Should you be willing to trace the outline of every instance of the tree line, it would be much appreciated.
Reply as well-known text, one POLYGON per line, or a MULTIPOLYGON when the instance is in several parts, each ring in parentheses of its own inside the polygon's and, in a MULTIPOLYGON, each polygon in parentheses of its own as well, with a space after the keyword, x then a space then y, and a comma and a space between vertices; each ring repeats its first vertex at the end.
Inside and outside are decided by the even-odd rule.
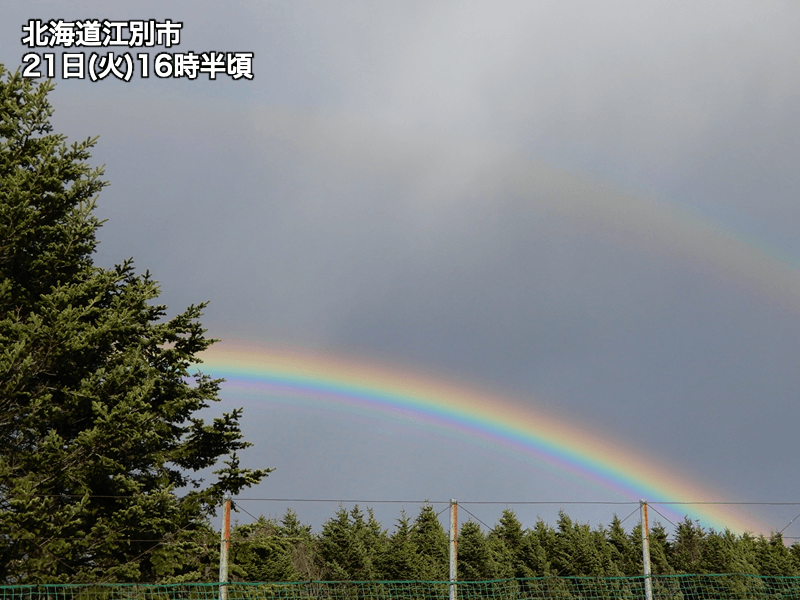
MULTIPOLYGON (((230 581, 284 581, 327 580, 331 581, 408 580, 440 581, 449 579, 449 539, 432 506, 424 504, 413 521, 404 513, 399 517, 391 533, 376 520, 371 510, 341 508, 315 533, 290 509, 280 519, 259 517, 255 522, 235 525, 230 532, 230 581)), ((608 526, 579 523, 562 511, 555 526, 540 520, 526 529, 512 510, 506 510, 490 530, 471 520, 461 524, 458 535, 457 574, 460 582, 512 578, 586 576, 613 577, 642 576, 641 526, 637 524, 628 532, 616 515, 608 526)), ((686 516, 670 535, 664 526, 657 523, 650 530, 651 567, 653 575, 731 573, 774 576, 800 576, 800 543, 787 547, 778 532, 768 537, 706 529, 686 516)), ((209 530, 205 565, 197 564, 193 575, 212 579, 217 574, 219 533, 209 530)))

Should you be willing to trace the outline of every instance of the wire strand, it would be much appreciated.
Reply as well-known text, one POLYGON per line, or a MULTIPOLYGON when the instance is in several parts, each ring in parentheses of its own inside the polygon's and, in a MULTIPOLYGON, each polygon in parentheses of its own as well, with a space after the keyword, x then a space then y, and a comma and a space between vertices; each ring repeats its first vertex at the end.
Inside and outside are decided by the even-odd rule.
POLYGON ((649 501, 648 504, 653 510, 655 512, 664 519, 668 522, 677 530, 678 526, 654 507, 650 506, 650 505, 649 501))
MULTIPOLYGON (((373 499, 309 498, 243 498, 237 497, 235 501, 242 502, 247 501, 270 502, 340 503, 389 504, 449 504, 450 500, 395 500, 373 499)), ((638 505, 639 501, 558 501, 554 500, 534 501, 467 501, 459 501, 459 504, 484 505, 626 505, 638 505)), ((648 500, 648 505, 720 505, 743 506, 800 506, 800 502, 747 501, 743 502, 721 501, 672 501, 648 500)), ((15 496, 34 498, 60 497, 65 498, 133 498, 140 497, 146 494, 118 495, 48 494, 15 494, 15 496)))
POLYGON ((467 509, 463 507, 461 507, 465 512, 480 523, 489 530, 489 531, 493 533, 495 532, 494 528, 491 527, 484 522, 472 513, 467 509))
POLYGON ((620 526, 638 511, 638 507, 637 509, 634 509, 630 514, 620 521, 620 526))
POLYGON ((785 527, 778 532, 780 534, 782 534, 796 519, 800 517, 800 514, 799 514, 793 518, 785 527))

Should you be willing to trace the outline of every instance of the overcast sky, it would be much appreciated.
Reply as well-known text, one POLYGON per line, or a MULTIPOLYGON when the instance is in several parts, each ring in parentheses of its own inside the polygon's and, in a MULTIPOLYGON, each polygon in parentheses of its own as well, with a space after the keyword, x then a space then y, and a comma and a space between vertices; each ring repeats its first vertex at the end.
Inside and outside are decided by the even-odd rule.
MULTIPOLYGON (((799 502, 800 490, 796 466, 800 384, 800 201, 800 7, 794 2, 395 2, 127 2, 26 2, 0 8, 0 61, 12 69, 22 63, 21 27, 31 19, 181 20, 180 46, 148 52, 253 51, 253 80, 133 78, 131 82, 62 80, 58 63, 54 125, 73 139, 100 135, 93 162, 105 165, 110 186, 100 195, 98 214, 105 219, 97 261, 108 266, 131 256, 159 280, 172 314, 195 302, 211 300, 204 321, 212 337, 285 344, 373 358, 510 395, 591 425, 602 435, 648 452, 733 501, 799 502)), ((278 468, 250 497, 533 501, 619 500, 608 491, 524 459, 383 420, 226 397, 225 408, 246 404, 245 433, 257 444, 245 455, 245 464, 278 468)), ((782 529, 800 510, 800 506, 752 508, 771 529, 782 529)), ((634 508, 564 506, 570 514, 597 524, 634 508)), ((295 504, 302 519, 318 525, 337 505, 295 504)), ((529 526, 538 514, 552 520, 558 505, 517 509, 529 526)), ((281 503, 242 503, 251 513, 281 514, 281 503)), ((388 528, 401 506, 375 507, 388 528)), ((477 516, 495 523, 501 507, 485 506, 477 516)), ((784 534, 800 537, 797 523, 784 534)))

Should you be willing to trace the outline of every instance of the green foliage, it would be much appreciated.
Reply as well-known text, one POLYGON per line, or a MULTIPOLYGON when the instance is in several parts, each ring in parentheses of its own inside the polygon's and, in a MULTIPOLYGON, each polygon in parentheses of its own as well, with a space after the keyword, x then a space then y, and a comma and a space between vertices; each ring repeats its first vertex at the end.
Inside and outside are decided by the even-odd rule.
POLYGON ((613 561, 614 552, 607 542, 607 533, 604 529, 592 530, 588 524, 578 524, 562 511, 559 515, 558 528, 556 538, 554 567, 559 576, 574 576, 579 575, 598 576, 613 576, 621 574, 613 561))
POLYGON ((432 506, 427 504, 421 508, 419 515, 415 519, 410 538, 414 548, 420 559, 418 575, 417 579, 430 580, 447 580, 449 575, 449 551, 448 538, 432 506))
POLYGON ((791 553, 784 543, 780 533, 774 533, 768 538, 761 537, 756 543, 756 550, 757 572, 763 575, 771 575, 778 576, 783 575, 793 570, 793 563, 791 553))
POLYGON ((492 553, 487 542, 486 536, 478 524, 472 521, 468 521, 462 525, 458 538, 457 572, 459 581, 476 581, 493 579, 495 575, 492 553))
MULTIPOLYGON (((662 575, 674 574, 674 570, 670 564, 667 556, 669 544, 668 539, 668 535, 664 526, 659 523, 655 523, 651 529, 649 537, 649 542, 651 561, 651 570, 653 574, 662 575)), ((738 571, 715 571, 718 572, 740 572, 738 571)), ((640 534, 641 536, 641 529, 639 529, 640 534)))
POLYGON ((520 522, 513 511, 505 509, 497 525, 489 536, 489 540, 493 556, 495 576, 500 577, 513 577, 522 578, 532 576, 534 572, 529 563, 537 560, 533 555, 536 551, 520 522))
POLYGON ((749 573, 751 568, 747 562, 742 561, 736 562, 737 554, 736 550, 737 542, 735 536, 728 531, 721 535, 709 535, 704 544, 700 558, 698 567, 702 573, 723 573, 734 572, 749 573))
POLYGON ((626 533, 618 516, 615 514, 608 532, 608 543, 611 548, 611 553, 619 571, 624 576, 635 576, 640 574, 642 557, 641 542, 639 541, 638 546, 630 536, 626 533))
POLYGON ((274 521, 261 516, 254 524, 238 525, 231 530, 231 540, 229 560, 232 566, 230 581, 255 581, 264 582, 297 581, 302 578, 292 562, 292 549, 296 541, 282 531, 281 525, 274 521))
POLYGON ((678 524, 674 541, 671 546, 671 563, 677 573, 700 573, 704 572, 701 565, 703 553, 707 540, 707 532, 698 524, 687 517, 678 524))
POLYGON ((166 307, 153 303, 160 291, 148 273, 137 275, 130 260, 112 269, 98 268, 92 261, 100 221, 92 215, 97 195, 105 185, 101 170, 87 165, 94 139, 67 145, 64 136, 51 132, 50 82, 37 85, 0 67, 0 459, 0 530, 5 540, 0 552, 0 581, 8 583, 177 580, 208 577, 209 563, 207 519, 226 492, 234 494, 264 478, 270 470, 241 469, 236 452, 247 447, 239 427, 240 409, 206 423, 195 414, 218 399, 220 381, 190 371, 199 354, 211 344, 198 320, 204 305, 191 306, 174 318, 166 319, 166 307), (221 458, 225 461, 214 482, 204 487, 196 472, 216 465, 221 458), (190 488, 179 498, 176 489, 190 488))
POLYGON ((541 519, 538 519, 533 529, 527 531, 526 537, 530 540, 529 545, 531 549, 528 553, 527 564, 535 576, 550 576, 558 574, 552 563, 555 551, 557 539, 555 530, 541 519))
MULTIPOLYGON (((349 511, 341 507, 316 535, 290 509, 279 522, 261 517, 256 523, 234 527, 231 545, 231 581, 447 581, 449 573, 448 539, 432 506, 424 505, 413 522, 402 512, 391 535, 381 528, 369 508, 365 513, 357 506, 349 511)), ((535 598, 542 584, 533 578, 546 578, 548 588, 558 595, 582 585, 578 579, 571 585, 566 578, 593 578, 589 588, 605 577, 608 592, 629 597, 632 583, 621 578, 635 578, 641 584, 642 566, 641 527, 637 524, 627 533, 616 516, 608 528, 577 523, 562 511, 556 529, 539 518, 532 528, 525 528, 513 512, 507 510, 488 532, 472 521, 462 523, 458 538, 458 581, 505 581, 517 586, 520 594, 535 598)), ((704 597, 709 590, 701 589, 695 577, 672 578, 678 569, 693 564, 702 575, 741 574, 731 578, 712 578, 715 592, 741 598, 755 586, 786 586, 774 578, 799 576, 800 544, 786 547, 778 533, 768 538, 705 530, 687 518, 670 538, 664 526, 655 522, 650 531, 651 564, 653 577, 659 577, 665 594, 683 594, 684 599, 704 597), (755 584, 746 577, 761 577, 755 584)), ((192 565, 196 572, 217 560, 212 548, 192 565)), ((466 588, 459 588, 459 596, 464 596, 466 588)))
POLYGON ((289 508, 282 518, 278 529, 279 535, 291 544, 290 554, 293 568, 302 580, 321 579, 321 574, 316 564, 315 551, 316 541, 310 525, 302 525, 296 513, 289 508))
MULTIPOLYGON (((317 580, 447 581, 449 573, 448 539, 432 506, 424 505, 413 523, 403 512, 390 536, 376 522, 370 510, 340 508, 316 536, 289 510, 280 523, 262 518, 256 524, 236 527, 232 542, 235 579, 244 581, 317 580)), ((556 529, 539 518, 532 528, 525 528, 513 512, 506 509, 495 526, 487 531, 471 520, 462 524, 458 537, 458 581, 506 580, 519 586, 519 593, 534 598, 540 591, 533 577, 562 582, 547 588, 558 594, 581 587, 580 579, 568 584, 565 578, 642 578, 641 527, 637 524, 626 532, 620 519, 615 516, 608 528, 580 524, 561 512, 556 529)), ((773 578, 800 575, 800 544, 786 547, 778 533, 768 538, 705 530, 687 517, 671 537, 659 522, 652 525, 650 533, 651 568, 654 577, 660 577, 665 594, 683 594, 683 598, 701 598, 707 592, 692 578, 671 579, 679 569, 692 568, 703 574, 738 573, 742 576, 712 579, 716 592, 739 598, 754 586, 786 586, 773 578), (745 578, 762 577, 756 584, 745 578)), ((630 581, 609 579, 607 592, 630 597, 630 581)), ((459 595, 464 596, 466 588, 459 588, 459 595)))
POLYGON ((382 570, 385 580, 411 580, 418 579, 421 571, 421 560, 411 536, 411 524, 404 511, 397 522, 396 529, 389 540, 387 550, 381 563, 382 570))
POLYGON ((318 546, 318 555, 325 577, 331 580, 372 580, 381 578, 379 567, 388 542, 387 535, 369 509, 366 516, 356 505, 351 511, 341 508, 333 518, 324 523, 318 546))

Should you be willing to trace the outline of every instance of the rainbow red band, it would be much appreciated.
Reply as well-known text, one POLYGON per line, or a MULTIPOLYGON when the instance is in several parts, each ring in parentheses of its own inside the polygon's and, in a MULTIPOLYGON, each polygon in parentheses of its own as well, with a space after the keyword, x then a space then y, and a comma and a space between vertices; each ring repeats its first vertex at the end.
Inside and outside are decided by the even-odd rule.
MULTIPOLYGON (((304 397, 322 408, 371 413, 375 418, 392 419, 409 416, 435 426, 458 432, 473 443, 488 443, 541 462, 604 487, 626 498, 668 502, 720 502, 724 499, 661 462, 606 438, 578 423, 506 397, 463 386, 424 374, 392 368, 369 361, 329 355, 314 351, 274 346, 269 347, 243 342, 224 342, 216 345, 202 355, 201 371, 227 380, 222 395, 246 391, 272 401, 282 398, 293 403, 304 397)), ((718 504, 693 504, 680 507, 680 514, 688 514, 706 526, 736 532, 769 533, 768 528, 738 507, 718 504)))

